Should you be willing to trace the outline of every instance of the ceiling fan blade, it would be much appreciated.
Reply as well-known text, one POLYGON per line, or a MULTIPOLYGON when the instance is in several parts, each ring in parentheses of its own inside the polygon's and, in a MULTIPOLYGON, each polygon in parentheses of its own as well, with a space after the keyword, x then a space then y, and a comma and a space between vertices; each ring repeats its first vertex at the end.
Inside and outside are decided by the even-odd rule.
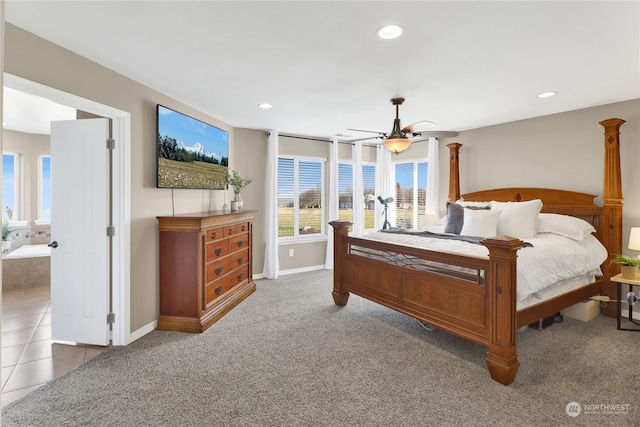
POLYGON ((453 131, 421 131, 419 132, 414 132, 411 134, 415 137, 419 137, 428 138, 432 137, 439 138, 451 137, 455 137, 459 135, 459 132, 453 131))
POLYGON ((349 128, 347 130, 351 131, 362 132, 371 133, 375 133, 384 136, 386 136, 386 133, 384 132, 368 130, 357 129, 349 128))
POLYGON ((372 140, 379 140, 383 139, 383 136, 369 136, 371 137, 366 137, 353 139, 345 140, 348 142, 354 142, 372 140))
POLYGON ((425 120, 421 120, 423 121, 416 122, 404 127, 402 131, 406 133, 413 133, 420 132, 422 131, 433 127, 436 126, 436 123, 429 121, 425 120))

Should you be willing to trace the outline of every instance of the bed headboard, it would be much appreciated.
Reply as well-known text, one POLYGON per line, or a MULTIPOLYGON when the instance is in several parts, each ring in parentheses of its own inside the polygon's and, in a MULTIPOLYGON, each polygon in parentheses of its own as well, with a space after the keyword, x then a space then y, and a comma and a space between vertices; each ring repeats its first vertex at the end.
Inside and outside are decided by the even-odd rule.
MULTIPOLYGON (((522 201, 541 199, 543 203, 542 212, 564 214, 580 217, 593 224, 597 231, 596 235, 607 249, 610 257, 614 254, 622 253, 622 188, 621 181, 619 128, 625 121, 617 117, 599 122, 604 128, 604 166, 602 200, 604 205, 599 206, 594 203, 596 195, 565 190, 544 188, 530 188, 526 187, 491 189, 461 194, 460 189, 459 162, 459 150, 463 144, 453 143, 447 145, 450 151, 449 201, 453 202, 461 198, 467 201, 522 201)), ((610 264, 608 259, 602 266, 603 274, 604 294, 615 297, 615 291, 608 278, 619 273, 619 266, 610 264)), ((615 304, 610 304, 603 311, 606 315, 615 316, 615 304)))

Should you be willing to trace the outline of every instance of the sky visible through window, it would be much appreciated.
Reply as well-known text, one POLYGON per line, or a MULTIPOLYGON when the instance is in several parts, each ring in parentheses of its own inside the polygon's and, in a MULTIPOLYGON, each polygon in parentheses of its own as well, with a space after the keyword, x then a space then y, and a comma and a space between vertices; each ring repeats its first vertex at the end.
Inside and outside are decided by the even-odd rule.
POLYGON ((9 206, 10 209, 15 210, 15 155, 11 154, 3 154, 3 195, 2 218, 7 219, 7 213, 6 206, 9 206))
POLYGON ((51 219, 51 158, 48 156, 42 156, 42 167, 41 171, 42 181, 42 219, 51 219))

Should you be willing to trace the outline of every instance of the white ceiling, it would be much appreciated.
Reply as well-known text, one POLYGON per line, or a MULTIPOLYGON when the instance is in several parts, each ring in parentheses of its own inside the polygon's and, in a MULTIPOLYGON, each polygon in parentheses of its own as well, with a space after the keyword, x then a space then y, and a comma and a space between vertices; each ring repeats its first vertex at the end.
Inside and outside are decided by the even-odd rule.
POLYGON ((281 132, 328 137, 336 135, 363 136, 347 128, 390 131, 395 111, 389 100, 399 96, 407 99, 399 109, 403 125, 426 119, 438 123, 432 130, 458 131, 615 102, 640 98, 640 3, 603 1, 465 2, 334 1, 330 2, 210 1, 126 1, 6 1, 5 20, 196 108, 235 127, 277 130, 281 132), (405 32, 399 39, 384 41, 375 36, 376 28, 391 23, 403 25, 405 32), (540 99, 535 95, 546 90, 559 91, 556 97, 540 99), (273 104, 272 110, 262 110, 256 106, 264 101, 273 104))
POLYGON ((9 88, 4 88, 3 95, 4 108, 3 115, 3 127, 12 130, 36 134, 50 134, 50 125, 51 121, 72 120, 76 119, 76 109, 61 105, 44 98, 28 94, 9 88))

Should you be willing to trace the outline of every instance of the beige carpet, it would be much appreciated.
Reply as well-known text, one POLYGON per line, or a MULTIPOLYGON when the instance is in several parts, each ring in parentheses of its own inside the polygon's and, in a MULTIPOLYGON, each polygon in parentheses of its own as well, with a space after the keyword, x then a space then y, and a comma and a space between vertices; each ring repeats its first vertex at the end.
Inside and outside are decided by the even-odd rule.
POLYGON ((428 331, 413 319, 352 295, 347 307, 336 307, 331 297, 332 271, 319 271, 280 277, 276 281, 259 280, 256 292, 202 335, 155 331, 126 347, 111 348, 87 363, 2 409, 2 426, 462 426, 632 426, 640 424, 640 333, 616 330, 615 319, 600 316, 586 323, 570 319, 539 332, 530 328, 518 334, 520 370, 513 385, 505 386, 492 381, 485 366, 486 349, 441 331, 428 331))

